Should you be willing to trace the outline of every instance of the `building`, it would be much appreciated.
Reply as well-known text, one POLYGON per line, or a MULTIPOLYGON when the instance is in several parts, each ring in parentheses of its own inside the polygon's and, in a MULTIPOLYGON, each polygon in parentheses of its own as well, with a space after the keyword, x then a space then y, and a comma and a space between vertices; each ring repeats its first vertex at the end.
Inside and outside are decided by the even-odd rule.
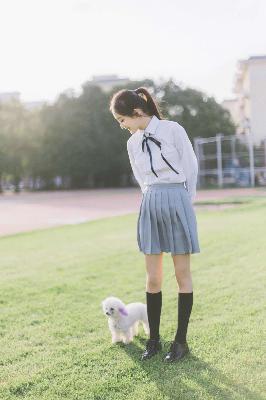
POLYGON ((24 107, 29 110, 40 109, 46 104, 47 104, 47 101, 44 101, 40 100, 38 101, 33 101, 27 102, 23 102, 24 107))
POLYGON ((26 109, 31 110, 35 109, 39 109, 47 102, 42 100, 38 101, 31 101, 29 102, 21 101, 20 95, 21 96, 20 92, 15 91, 13 92, 0 92, 0 103, 8 103, 13 101, 14 100, 15 100, 21 103, 26 109))
POLYGON ((266 55, 262 56, 253 56, 248 59, 238 61, 238 70, 235 77, 234 84, 234 92, 237 98, 229 100, 225 100, 222 104, 230 113, 234 122, 237 124, 237 135, 241 136, 243 134, 250 132, 252 136, 254 144, 258 145, 266 138, 266 77, 266 55))
POLYGON ((18 92, 0 92, 0 102, 4 103, 9 102, 13 100, 17 100, 20 101, 20 93, 18 92))
POLYGON ((93 76, 91 81, 89 82, 92 84, 94 84, 101 87, 103 91, 107 92, 111 90, 114 86, 126 85, 129 81, 130 82, 129 78, 118 78, 118 76, 116 75, 96 75, 98 76, 93 76))
MULTIPOLYGON (((222 102, 222 107, 229 111, 233 121, 237 126, 238 127, 241 125, 241 122, 239 110, 237 98, 233 98, 235 99, 227 99, 222 102)), ((239 131, 239 127, 238 129, 237 127, 237 131, 239 131)))

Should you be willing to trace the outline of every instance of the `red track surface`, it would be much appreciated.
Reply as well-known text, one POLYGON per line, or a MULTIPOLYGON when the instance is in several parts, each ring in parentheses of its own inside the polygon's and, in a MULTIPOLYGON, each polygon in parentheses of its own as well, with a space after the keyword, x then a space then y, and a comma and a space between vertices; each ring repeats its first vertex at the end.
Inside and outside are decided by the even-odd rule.
MULTIPOLYGON (((141 199, 141 193, 139 188, 132 188, 114 189, 100 189, 69 191, 41 192, 36 193, 4 194, 0 194, 0 236, 10 235, 11 234, 56 226, 68 224, 75 224, 81 222, 112 216, 138 212, 141 199)), ((198 190, 197 194, 196 201, 203 201, 217 199, 222 199, 233 196, 266 196, 266 188, 234 188, 236 189, 206 190, 198 190)), ((194 208, 197 209, 196 203, 194 208)))

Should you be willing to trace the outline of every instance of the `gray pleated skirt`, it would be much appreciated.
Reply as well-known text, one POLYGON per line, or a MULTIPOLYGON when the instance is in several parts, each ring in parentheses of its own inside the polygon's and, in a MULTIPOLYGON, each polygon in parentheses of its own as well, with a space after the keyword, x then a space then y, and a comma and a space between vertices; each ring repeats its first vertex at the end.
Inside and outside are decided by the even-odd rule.
POLYGON ((157 254, 164 252, 173 254, 200 253, 198 238, 197 225, 196 216, 184 182, 182 183, 162 183, 149 185, 143 194, 138 218, 137 229, 137 238, 139 250, 145 254, 157 254))

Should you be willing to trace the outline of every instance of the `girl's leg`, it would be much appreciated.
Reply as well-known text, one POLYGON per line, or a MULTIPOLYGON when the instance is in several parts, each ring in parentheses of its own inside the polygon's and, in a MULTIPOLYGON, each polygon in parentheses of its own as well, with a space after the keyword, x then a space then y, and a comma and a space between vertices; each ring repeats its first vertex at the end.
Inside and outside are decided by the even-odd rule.
POLYGON ((179 288, 179 292, 184 293, 189 293, 193 291, 192 276, 191 277, 190 264, 190 255, 189 253, 187 254, 180 254, 172 255, 175 271, 176 280, 179 288))
POLYGON ((163 253, 159 253, 161 254, 145 254, 146 272, 147 272, 146 277, 146 291, 151 293, 155 293, 161 290, 162 285, 163 271, 163 253))
POLYGON ((147 309, 150 331, 150 339, 159 339, 159 331, 160 319, 162 303, 162 292, 161 292, 163 273, 163 253, 158 254, 154 254, 150 255, 145 253, 146 273, 147 271, 146 280, 146 295, 147 309))
POLYGON ((193 304, 193 287, 191 274, 190 267, 190 253, 184 254, 172 255, 173 261, 174 263, 176 280, 179 288, 178 299, 178 326, 175 338, 176 343, 186 343, 186 338, 188 325, 191 312, 193 304))

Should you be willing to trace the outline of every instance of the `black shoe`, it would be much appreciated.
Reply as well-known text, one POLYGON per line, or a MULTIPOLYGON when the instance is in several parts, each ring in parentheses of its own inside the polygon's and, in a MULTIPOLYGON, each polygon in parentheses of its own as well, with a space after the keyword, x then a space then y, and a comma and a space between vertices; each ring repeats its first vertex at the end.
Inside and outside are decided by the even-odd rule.
POLYGON ((155 355, 158 351, 162 349, 162 344, 161 346, 160 338, 158 339, 148 339, 147 343, 146 344, 146 348, 144 352, 141 357, 141 360, 145 360, 150 358, 155 355))
POLYGON ((169 362, 177 361, 184 357, 189 351, 189 348, 187 342, 183 344, 173 341, 171 344, 170 349, 165 358, 164 357, 164 361, 169 362))

